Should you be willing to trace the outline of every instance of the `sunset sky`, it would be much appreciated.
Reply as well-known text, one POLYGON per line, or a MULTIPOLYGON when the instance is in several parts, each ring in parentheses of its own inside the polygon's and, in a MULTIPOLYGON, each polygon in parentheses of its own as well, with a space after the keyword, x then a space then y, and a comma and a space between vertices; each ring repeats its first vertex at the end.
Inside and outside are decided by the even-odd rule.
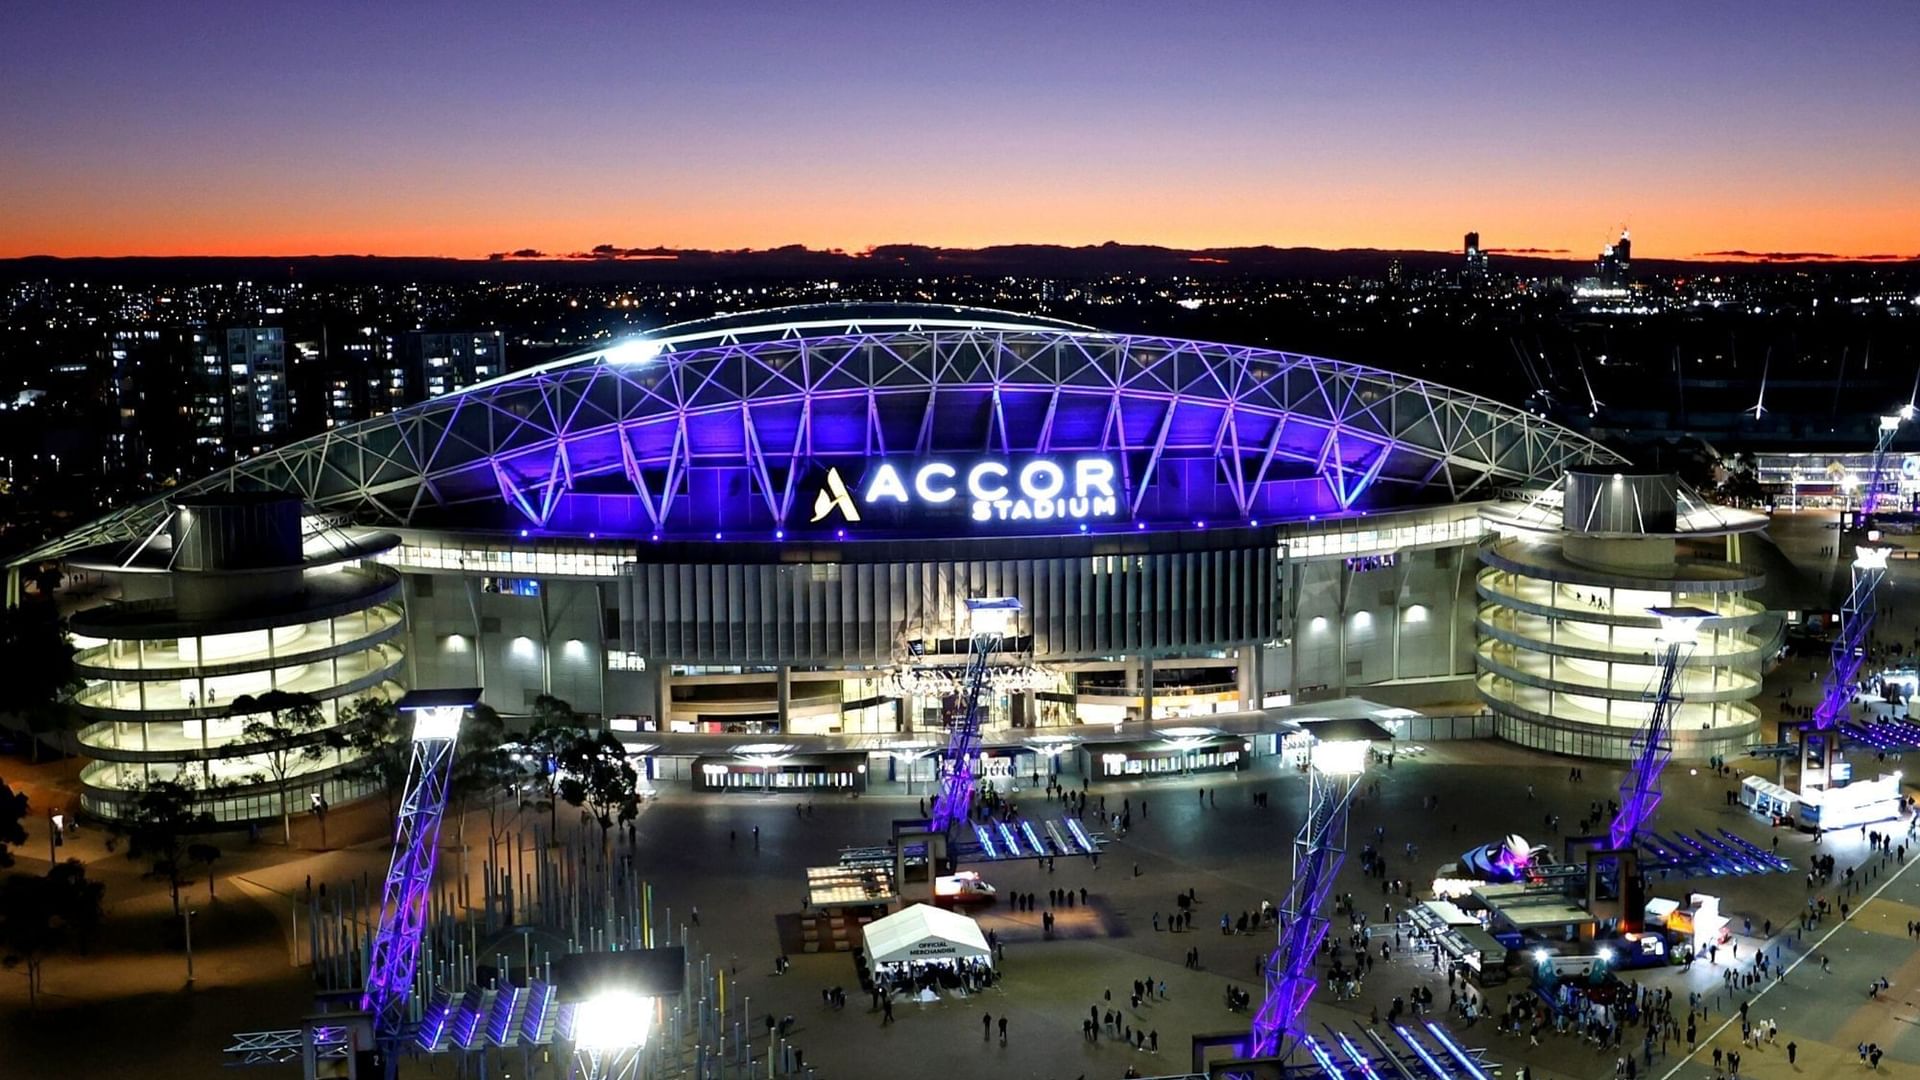
POLYGON ((707 248, 1097 242, 1453 249, 1470 227, 1491 247, 1558 249, 1587 258, 1624 225, 1634 230, 1636 256, 1688 258, 1727 250, 1920 255, 1920 7, 1912 3, 1096 3, 657 3, 185 2, 12 4, 0 28, 0 255, 364 253, 477 257, 523 247, 563 253, 602 244, 707 248))

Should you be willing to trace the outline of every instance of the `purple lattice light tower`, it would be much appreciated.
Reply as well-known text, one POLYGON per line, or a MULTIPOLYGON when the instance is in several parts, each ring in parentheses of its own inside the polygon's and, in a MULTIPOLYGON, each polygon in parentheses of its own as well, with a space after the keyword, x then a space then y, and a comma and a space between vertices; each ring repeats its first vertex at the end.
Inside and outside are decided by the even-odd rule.
POLYGON ((397 705, 403 720, 411 720, 411 753, 407 783, 396 822, 392 859, 384 887, 380 920, 373 944, 362 1008, 373 1015, 376 1041, 389 1046, 401 1037, 407 1003, 413 991, 438 847, 438 837, 448 795, 451 768, 461 722, 480 697, 479 689, 418 691, 405 695, 397 705))
POLYGON ((1715 613, 1700 608, 1671 607, 1648 609, 1662 621, 1658 645, 1663 646, 1658 672, 1647 696, 1651 703, 1648 722, 1636 740, 1639 750, 1634 767, 1622 782, 1620 810, 1609 826, 1609 844, 1614 851, 1632 848, 1662 799, 1660 776, 1670 758, 1673 717, 1680 704, 1679 678, 1695 648, 1699 625, 1715 613))
POLYGON ((999 649, 1021 609, 1020 600, 1009 597, 967 599, 972 641, 972 649, 964 686, 965 709, 954 723, 948 744, 941 756, 942 788, 933 808, 932 830, 941 833, 970 818, 974 783, 974 759, 978 750, 982 705, 990 656, 999 649))
POLYGON ((1267 994, 1253 1020, 1247 1057, 1260 1058, 1281 1056, 1287 1041, 1301 1035, 1300 1015, 1317 984, 1314 967, 1331 922, 1322 912, 1345 856, 1349 804, 1354 787, 1363 772, 1370 745, 1364 741, 1316 742, 1311 749, 1308 815, 1294 841, 1294 876, 1282 910, 1287 921, 1266 967, 1267 994))

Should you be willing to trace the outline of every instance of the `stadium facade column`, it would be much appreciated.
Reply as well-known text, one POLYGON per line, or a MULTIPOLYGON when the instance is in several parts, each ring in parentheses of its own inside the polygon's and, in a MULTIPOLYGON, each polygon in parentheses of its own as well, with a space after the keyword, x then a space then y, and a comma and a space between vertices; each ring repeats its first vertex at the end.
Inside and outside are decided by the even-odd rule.
POLYGON ((1143 655, 1140 659, 1140 695, 1142 702, 1142 718, 1151 728, 1154 706, 1154 663, 1152 655, 1143 655))
POLYGON ((777 719, 782 732, 789 730, 789 716, 791 693, 791 665, 781 664, 776 666, 776 689, 777 719))
POLYGON ((653 670, 655 694, 655 716, 658 731, 664 732, 672 730, 670 724, 672 698, 671 675, 671 664, 663 661, 653 670))

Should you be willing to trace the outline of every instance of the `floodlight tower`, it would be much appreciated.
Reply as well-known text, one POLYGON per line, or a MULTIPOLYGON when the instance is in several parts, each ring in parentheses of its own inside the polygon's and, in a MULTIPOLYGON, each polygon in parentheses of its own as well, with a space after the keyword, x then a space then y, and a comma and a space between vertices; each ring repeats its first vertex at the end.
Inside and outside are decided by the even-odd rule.
POLYGON ((1348 812, 1353 791, 1364 769, 1370 745, 1363 741, 1315 742, 1310 749, 1308 813, 1294 841, 1293 880, 1282 909, 1287 921, 1266 967, 1267 994, 1253 1020, 1248 1057, 1278 1057, 1303 1031, 1300 1018, 1317 982, 1314 972, 1321 945, 1330 928, 1330 921, 1322 912, 1344 858, 1348 829, 1348 812))
POLYGON ((1875 592, 1885 576, 1890 548, 1856 547, 1850 592, 1841 610, 1841 626, 1831 647, 1829 670, 1823 681, 1821 699, 1814 711, 1814 727, 1823 730, 1831 728, 1847 715, 1858 673, 1864 662, 1871 629, 1876 617, 1875 592))
POLYGON ((1878 501, 1885 459, 1893 439, 1904 422, 1915 416, 1915 405, 1907 404, 1894 414, 1880 416, 1876 446, 1867 481, 1867 489, 1862 502, 1861 521, 1862 527, 1870 527, 1870 520, 1878 501))
POLYGON ((942 787, 933 807, 932 832, 941 833, 969 819, 973 799, 974 759, 978 749, 982 700, 990 658, 1000 647, 1022 607, 1019 599, 1009 597, 966 599, 972 638, 972 648, 964 685, 965 709, 952 728, 948 744, 942 754, 942 787))
MULTIPOLYGON (((1833 727, 1847 711, 1858 671, 1863 661, 1876 611, 1874 594, 1885 575, 1888 549, 1857 547, 1849 594, 1841 609, 1841 626, 1831 646, 1829 670, 1823 682, 1821 699, 1814 712, 1814 728, 1824 730, 1833 727)), ((1892 441, 1904 422, 1915 415, 1915 405, 1907 404, 1896 413, 1880 416, 1875 454, 1866 481, 1866 491, 1861 504, 1860 524, 1870 529, 1872 515, 1878 503, 1885 457, 1892 441)))
POLYGON ((1609 844, 1614 851, 1633 849, 1645 824, 1651 819, 1662 798, 1660 775, 1670 758, 1672 719, 1682 700, 1678 692, 1679 679, 1696 646, 1699 625, 1714 613, 1693 607, 1650 608, 1661 620, 1661 631, 1655 645, 1663 647, 1659 669, 1646 696, 1651 703, 1648 722, 1636 740, 1639 751, 1634 768, 1627 775, 1621 786, 1620 808, 1609 828, 1609 844))
POLYGON ((639 1076, 642 1060, 641 1053, 647 1042, 654 1003, 636 993, 608 991, 571 1007, 562 1032, 574 1044, 574 1060, 569 1080, 634 1080, 639 1076))
POLYGON ((375 1042, 388 1051, 389 1071, 394 1066, 391 1050, 401 1037, 406 1003, 412 991, 438 849, 438 838, 449 791, 450 776, 461 721, 481 696, 479 689, 416 691, 403 696, 397 706, 403 720, 411 718, 411 750, 407 781, 396 822, 390 868, 384 884, 380 921, 373 942, 366 987, 360 1007, 373 1015, 375 1042))

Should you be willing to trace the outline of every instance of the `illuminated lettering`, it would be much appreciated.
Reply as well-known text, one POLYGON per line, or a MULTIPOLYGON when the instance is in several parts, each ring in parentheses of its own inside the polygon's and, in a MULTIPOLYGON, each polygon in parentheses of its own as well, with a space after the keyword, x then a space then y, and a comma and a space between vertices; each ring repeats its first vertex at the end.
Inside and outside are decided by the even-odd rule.
POLYGON ((975 499, 989 502, 1004 499, 1009 495, 1005 484, 989 487, 982 482, 984 477, 990 474, 1003 479, 1009 471, 1004 463, 988 461, 977 464, 970 469, 967 476, 967 486, 969 494, 975 499))
POLYGON ((1036 501, 1052 500, 1065 487, 1065 473, 1058 465, 1048 460, 1037 460, 1027 464, 1020 470, 1019 481, 1023 494, 1036 501))
POLYGON ((869 480, 863 498, 864 502, 871 504, 882 498, 892 499, 902 504, 910 502, 907 490, 898 472, 892 464, 882 462, 869 480))
POLYGON ((1114 467, 1112 461, 1096 458, 1081 458, 1074 463, 1076 496, 1086 497, 1096 493, 1111 498, 1116 494, 1113 487, 1114 467))
POLYGON ((914 488, 920 498, 934 504, 944 504, 955 497, 956 492, 951 484, 937 488, 929 482, 936 477, 951 481, 957 473, 953 466, 944 463, 934 462, 921 467, 915 474, 914 488))
MULTIPOLYGON (((963 492, 968 497, 967 516, 974 522, 1039 521, 1077 522, 1120 515, 1122 508, 1115 461, 1099 457, 1051 458, 1036 457, 1021 459, 984 458, 967 463, 930 461, 906 465, 884 461, 874 463, 865 478, 860 500, 866 504, 891 503, 904 507, 919 505, 937 507, 954 503, 963 492)), ((849 521, 860 521, 836 469, 830 469, 815 502, 816 523, 837 509, 849 521)))

